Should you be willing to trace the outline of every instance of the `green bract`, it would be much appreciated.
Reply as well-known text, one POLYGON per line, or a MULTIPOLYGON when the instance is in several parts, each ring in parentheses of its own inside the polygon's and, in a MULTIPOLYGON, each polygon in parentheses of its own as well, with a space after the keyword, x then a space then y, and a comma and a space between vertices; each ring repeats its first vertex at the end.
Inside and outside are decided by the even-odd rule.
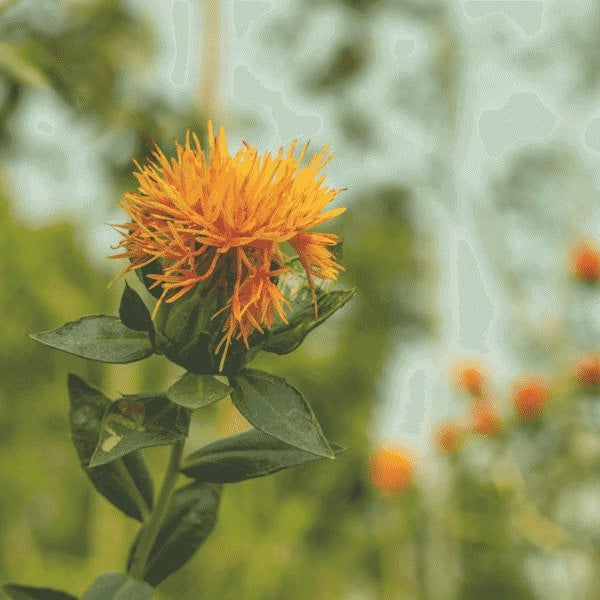
POLYGON ((317 289, 317 298, 318 314, 316 318, 312 297, 299 305, 290 316, 287 323, 282 323, 272 328, 269 333, 263 346, 265 351, 281 354, 286 354, 296 349, 310 332, 334 314, 337 310, 345 305, 354 295, 354 290, 333 291, 329 292, 317 289))
POLYGON ((150 313, 148 309, 140 296, 125 281, 125 286, 121 300, 119 310, 119 316, 123 324, 129 328, 138 331, 144 331, 152 335, 154 331, 154 329, 150 313))
MULTIPOLYGON (((220 356, 214 352, 223 335, 222 331, 225 314, 215 315, 224 305, 226 301, 224 291, 207 289, 205 285, 199 283, 195 288, 174 303, 162 302, 157 311, 154 323, 155 328, 165 341, 164 353, 171 361, 196 374, 220 374, 219 368, 220 356)), ((223 369, 223 374, 233 374, 253 359, 260 349, 261 335, 256 333, 250 340, 250 348, 246 348, 242 341, 234 340, 229 349, 223 369)))

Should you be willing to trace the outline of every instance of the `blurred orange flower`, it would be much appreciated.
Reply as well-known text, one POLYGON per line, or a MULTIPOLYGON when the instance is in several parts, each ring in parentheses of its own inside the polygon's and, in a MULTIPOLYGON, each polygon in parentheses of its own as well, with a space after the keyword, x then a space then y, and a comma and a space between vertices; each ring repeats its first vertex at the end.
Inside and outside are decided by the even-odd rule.
POLYGON ((453 381, 457 389, 464 391, 475 397, 479 397, 482 395, 485 378, 484 370, 482 368, 478 363, 472 362, 457 364, 453 370, 453 381))
POLYGON ((590 242, 581 242, 572 249, 572 269, 576 277, 582 281, 589 283, 596 283, 600 278, 600 251, 594 243, 590 242))
POLYGON ((529 420, 537 418, 541 413, 544 407, 550 399, 551 393, 550 388, 546 381, 539 377, 529 376, 515 383, 512 398, 515 409, 518 415, 523 419, 529 420))
POLYGON ((438 448, 447 453, 454 453, 460 446, 464 437, 464 431, 454 424, 450 423, 446 423, 438 427, 435 438, 438 448))
POLYGON ((495 407, 489 400, 477 400, 472 403, 471 410, 473 431, 483 436, 494 436, 499 432, 502 426, 502 420, 495 407))
POLYGON ((276 277, 289 270, 280 244, 288 243, 298 255, 310 285, 314 289, 313 277, 335 279, 340 267, 329 249, 339 241, 334 234, 309 232, 312 228, 342 213, 344 207, 322 212, 339 192, 323 185, 325 176, 319 173, 332 157, 326 146, 304 165, 300 165, 307 151, 307 146, 294 158, 295 141, 286 153, 281 147, 276 157, 267 152, 261 155, 247 143, 232 156, 229 152, 223 126, 215 137, 210 121, 208 125, 209 153, 206 157, 195 134, 191 146, 188 132, 184 146, 175 141, 176 157, 168 159, 157 145, 146 167, 135 163, 138 171, 134 174, 139 184, 138 193, 126 193, 120 203, 133 221, 115 227, 124 237, 119 246, 125 250, 113 258, 128 258, 131 263, 127 270, 134 270, 159 259, 163 273, 148 275, 162 290, 155 312, 163 300, 168 303, 176 301, 200 282, 224 287, 229 298, 222 310, 228 315, 223 327, 223 337, 215 352, 223 348, 222 365, 232 339, 242 339, 247 346, 250 333, 271 327, 276 315, 285 321, 289 303, 276 284, 276 277))
POLYGON ((585 386, 595 386, 600 385, 600 353, 595 353, 580 358, 576 365, 575 370, 576 378, 579 384, 585 386))
POLYGON ((382 494, 390 496, 398 495, 407 489, 410 485, 414 476, 414 463, 412 457, 407 453, 401 449, 391 444, 384 444, 377 449, 372 455, 369 462, 369 476, 372 483, 382 494))

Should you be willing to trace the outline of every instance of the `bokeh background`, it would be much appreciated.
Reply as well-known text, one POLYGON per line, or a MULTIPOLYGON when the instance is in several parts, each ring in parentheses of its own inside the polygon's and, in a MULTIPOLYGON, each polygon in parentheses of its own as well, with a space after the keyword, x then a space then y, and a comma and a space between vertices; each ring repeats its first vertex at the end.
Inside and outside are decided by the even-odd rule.
MULTIPOLYGON (((143 160, 156 140, 166 149, 190 127, 203 135, 208 117, 226 126, 232 149, 245 139, 258 148, 274 150, 296 138, 317 148, 329 140, 337 156, 327 169, 329 185, 348 188, 336 201, 349 207, 336 226, 345 243, 343 284, 358 287, 356 299, 289 356, 259 358, 258 365, 286 376, 307 394, 329 438, 349 449, 334 463, 316 463, 268 478, 228 487, 216 531, 192 562, 160 586, 157 598, 191 600, 600 599, 600 406, 596 388, 578 383, 573 366, 580 357, 600 349, 599 288, 576 280, 569 259, 577 241, 600 239, 599 171, 600 161, 600 5, 592 0, 13 0, 0 0, 0 579, 65 589, 79 595, 100 572, 120 569, 137 525, 95 494, 80 468, 67 431, 66 373, 73 371, 113 394, 165 387, 180 373, 155 357, 129 366, 100 366, 37 346, 26 334, 49 329, 85 314, 115 312, 122 283, 106 288, 123 266, 105 259, 117 237, 105 223, 123 221, 116 200, 133 186, 131 156, 143 160), (416 470, 411 485, 396 497, 386 497, 368 481, 368 460, 381 442, 395 443, 410 455, 416 470), (469 432, 471 401, 452 377, 456 363, 476 360, 502 428, 488 436, 469 432), (541 377, 553 393, 539 420, 520 420, 512 405, 512 382, 529 373, 541 377), (466 430, 459 450, 443 453, 435 442, 438 424, 450 420, 466 430)), ((245 426, 226 402, 195 415, 189 448, 245 426)), ((157 475, 166 456, 160 448, 148 452, 157 475)))

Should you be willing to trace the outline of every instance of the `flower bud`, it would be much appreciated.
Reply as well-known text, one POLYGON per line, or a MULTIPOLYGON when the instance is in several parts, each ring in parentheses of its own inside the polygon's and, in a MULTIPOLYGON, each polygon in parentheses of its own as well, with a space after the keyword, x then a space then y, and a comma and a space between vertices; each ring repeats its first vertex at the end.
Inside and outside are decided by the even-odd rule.
POLYGON ((472 412, 472 423, 473 431, 483 436, 490 437, 496 435, 501 429, 502 425, 502 421, 494 405, 490 402, 486 400, 479 400, 474 402, 471 408, 472 412))
POLYGON ((589 387, 600 386, 600 354, 595 354, 591 354, 580 358, 575 368, 575 374, 577 382, 582 386, 589 387))
POLYGON ((540 416, 543 409, 550 399, 550 389, 547 383, 543 379, 536 377, 527 377, 516 383, 514 387, 512 400, 516 411, 520 418, 527 420, 537 419, 540 416))
POLYGON ((596 283, 600 278, 600 252, 596 246, 589 242, 581 243, 574 247, 572 254, 572 269, 575 276, 580 280, 586 283, 596 283))
POLYGON ((476 363, 466 363, 455 366, 453 380, 456 388, 469 394, 474 397, 481 397, 483 391, 485 376, 482 368, 476 363))
POLYGON ((435 439, 437 447, 444 452, 451 454, 457 451, 462 443, 465 433, 454 424, 450 423, 446 423, 439 427, 436 433, 435 439))
POLYGON ((372 483, 383 495, 390 496, 398 495, 407 490, 413 481, 414 473, 414 466, 412 458, 404 451, 390 444, 384 444, 377 449, 373 454, 369 462, 369 476, 372 483))

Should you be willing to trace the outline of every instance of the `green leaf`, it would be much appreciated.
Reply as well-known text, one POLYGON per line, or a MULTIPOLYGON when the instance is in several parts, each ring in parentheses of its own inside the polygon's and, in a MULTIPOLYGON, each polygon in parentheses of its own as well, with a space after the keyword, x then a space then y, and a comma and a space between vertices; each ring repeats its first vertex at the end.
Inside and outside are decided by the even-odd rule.
POLYGON ((353 297, 355 290, 339 290, 327 292, 317 290, 318 317, 315 319, 314 303, 307 292, 302 294, 303 301, 299 306, 295 306, 289 317, 288 323, 283 323, 276 325, 271 329, 263 347, 265 351, 281 354, 286 354, 297 348, 308 334, 330 317, 353 297))
POLYGON ((229 395, 232 391, 230 387, 222 383, 211 375, 198 375, 188 372, 172 385, 167 392, 168 398, 174 403, 192 410, 203 407, 220 400, 229 395))
POLYGON ((152 335, 154 329, 150 313, 144 302, 134 289, 129 286, 125 281, 125 287, 121 298, 119 310, 119 316, 123 324, 130 329, 137 331, 144 331, 152 335))
POLYGON ((325 438, 310 406, 302 394, 283 379, 268 373, 252 369, 245 369, 232 380, 234 390, 232 396, 233 403, 247 420, 259 430, 287 444, 317 455, 332 458, 334 455, 325 438))
POLYGON ((150 600, 153 590, 147 582, 131 579, 121 573, 113 572, 102 574, 98 579, 96 579, 90 587, 84 594, 82 600, 150 600))
POLYGON ((108 500, 127 515, 142 521, 145 513, 153 506, 153 486, 150 474, 144 458, 140 452, 134 452, 103 466, 89 467, 90 460, 98 443, 100 436, 102 418, 106 409, 111 405, 110 399, 75 375, 71 374, 68 380, 70 407, 70 422, 73 442, 78 453, 83 469, 97 490, 108 500))
POLYGON ((163 392, 153 394, 143 394, 127 395, 112 403, 105 412, 102 420, 100 438, 90 461, 90 466, 94 467, 108 463, 141 448, 172 444, 187 437, 191 413, 186 409, 173 404, 163 392))
MULTIPOLYGON (((144 578, 149 583, 155 586, 184 565, 195 553, 213 530, 216 524, 220 500, 221 486, 208 483, 195 482, 176 491, 173 497, 172 508, 161 529, 149 557, 144 578)), ((137 540, 133 544, 130 554, 130 562, 136 547, 137 540)))
MULTIPOLYGON (((201 448, 187 457, 181 470, 186 475, 200 481, 218 483, 231 483, 253 478, 265 476, 293 466, 320 459, 316 455, 288 445, 256 429, 252 429, 237 435, 216 441, 201 448)), ((338 446, 332 446, 333 452, 337 454, 344 450, 338 446)))
POLYGON ((124 364, 144 359, 153 354, 153 349, 147 332, 136 331, 129 329, 115 316, 101 315, 91 315, 65 324, 57 329, 36 334, 30 336, 35 340, 50 347, 78 356, 102 362, 124 364))
POLYGON ((78 600, 75 596, 67 593, 47 588, 43 588, 24 586, 13 584, 8 584, 3 587, 3 591, 13 600, 78 600))

